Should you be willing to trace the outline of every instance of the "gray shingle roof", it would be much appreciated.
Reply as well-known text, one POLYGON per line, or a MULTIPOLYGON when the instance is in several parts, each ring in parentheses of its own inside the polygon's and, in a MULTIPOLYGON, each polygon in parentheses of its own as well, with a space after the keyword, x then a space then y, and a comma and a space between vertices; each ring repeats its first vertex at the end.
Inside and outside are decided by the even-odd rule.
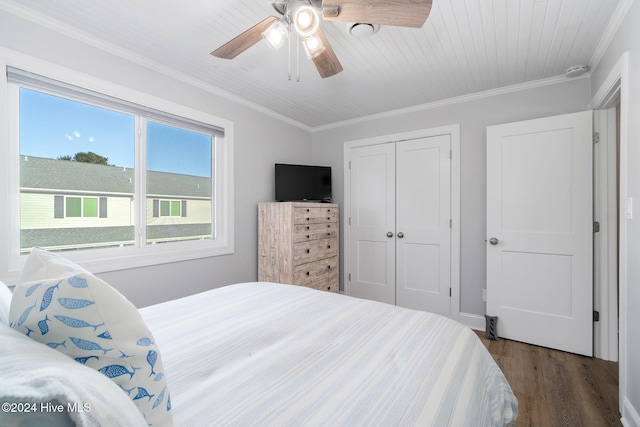
MULTIPOLYGON (((99 193, 116 193, 133 194, 135 182, 134 170, 121 167, 100 165, 73 161, 21 156, 20 169, 20 176, 21 188, 31 188, 64 192, 64 190, 75 191, 87 191, 99 193)), ((147 175, 147 194, 152 195, 160 195, 164 196, 210 198, 212 181, 210 178, 163 172, 149 171, 147 175)))

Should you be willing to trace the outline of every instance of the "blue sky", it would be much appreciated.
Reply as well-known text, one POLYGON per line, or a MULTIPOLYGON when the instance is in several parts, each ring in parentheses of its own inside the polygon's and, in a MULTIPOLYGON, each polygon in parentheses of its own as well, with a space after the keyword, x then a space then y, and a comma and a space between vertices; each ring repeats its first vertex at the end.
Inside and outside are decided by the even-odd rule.
MULTIPOLYGON (((54 158, 66 155, 72 156, 78 152, 92 152, 108 158, 108 164, 130 168, 134 168, 134 116, 72 101, 27 89, 20 88, 20 155, 54 158)), ((151 170, 200 176, 211 177, 211 136, 148 121, 147 134, 147 169, 151 170)))

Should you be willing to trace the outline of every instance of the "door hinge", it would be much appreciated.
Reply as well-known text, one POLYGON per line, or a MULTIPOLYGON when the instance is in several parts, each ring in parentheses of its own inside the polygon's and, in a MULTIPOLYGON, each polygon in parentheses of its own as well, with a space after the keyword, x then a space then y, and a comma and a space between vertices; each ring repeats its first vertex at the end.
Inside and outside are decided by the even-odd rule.
POLYGON ((451 298, 452 294, 452 288, 449 288, 449 292, 450 290, 449 295, 451 298))
POLYGON ((351 167, 351 161, 348 161, 348 168, 350 171, 351 167))
POLYGON ((593 135, 593 144, 601 142, 600 141, 600 133, 598 132, 594 132, 593 135))
POLYGON ((348 281, 351 281, 351 273, 348 273, 348 281))
POLYGON ((593 311, 593 320, 594 322, 598 322, 599 320, 599 311, 593 311))
POLYGON ((593 232, 596 233, 600 231, 600 226, 599 222, 594 222, 593 225, 593 232))
POLYGON ((449 158, 452 159, 452 150, 450 150, 449 153, 449 158))
POLYGON ((450 228, 452 228, 452 218, 451 220, 450 218, 449 223, 450 228))
POLYGON ((351 217, 349 217, 348 220, 348 225, 351 225, 351 217))

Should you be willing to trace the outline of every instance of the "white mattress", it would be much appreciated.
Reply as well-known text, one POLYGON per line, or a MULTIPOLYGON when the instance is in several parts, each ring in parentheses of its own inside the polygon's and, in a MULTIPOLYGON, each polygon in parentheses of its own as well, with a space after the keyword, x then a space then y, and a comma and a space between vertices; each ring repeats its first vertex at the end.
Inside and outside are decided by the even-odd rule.
POLYGON ((140 309, 161 350, 176 426, 315 426, 500 426, 513 424, 517 415, 517 401, 502 373, 475 333, 458 323, 437 315, 295 286, 269 283, 243 283, 140 309))

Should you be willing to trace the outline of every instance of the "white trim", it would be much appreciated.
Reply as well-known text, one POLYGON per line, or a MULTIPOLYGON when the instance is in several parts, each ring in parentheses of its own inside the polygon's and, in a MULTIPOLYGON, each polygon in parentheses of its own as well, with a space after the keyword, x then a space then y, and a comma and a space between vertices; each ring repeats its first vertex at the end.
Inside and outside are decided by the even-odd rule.
POLYGON ((622 412, 621 410, 622 415, 621 422, 624 427, 640 427, 640 416, 626 396, 621 402, 622 408, 622 412))
MULTIPOLYGON (((349 176, 349 163, 352 148, 435 136, 442 135, 450 135, 452 156, 451 169, 451 217, 452 221, 451 240, 451 319, 458 320, 460 316, 460 180, 460 124, 455 124, 433 128, 404 132, 361 139, 345 142, 343 147, 344 194, 343 218, 346 222, 351 215, 350 210, 350 198, 351 194, 349 176)), ((349 282, 348 278, 349 270, 349 227, 343 223, 344 237, 344 259, 343 280, 345 294, 349 295, 349 282)))
POLYGON ((480 331, 485 332, 486 328, 486 321, 485 317, 477 314, 461 312, 459 322, 471 329, 480 331))
POLYGON ((611 106, 606 104, 615 98, 615 93, 619 87, 620 99, 620 120, 619 137, 620 143, 619 176, 619 190, 620 204, 618 209, 619 237, 618 247, 619 251, 618 268, 619 274, 618 280, 619 288, 619 337, 619 408, 625 420, 625 413, 631 414, 632 418, 637 418, 637 412, 632 406, 627 397, 627 376, 629 359, 627 352, 627 335, 628 331, 627 324, 628 320, 626 303, 627 299, 629 280, 627 276, 627 221, 624 216, 626 199, 628 195, 627 174, 628 154, 628 127, 629 119, 628 115, 630 98, 629 89, 629 52, 624 52, 592 99, 593 108, 607 108, 611 106))
MULTIPOLYGON (((313 131, 322 131, 361 123, 404 115, 408 114, 467 102, 510 93, 516 93, 520 91, 542 87, 556 84, 567 83, 567 78, 563 76, 549 78, 502 87, 432 102, 401 109, 393 110, 371 115, 325 125, 314 127, 313 131)), ((590 78, 590 72, 572 79, 574 80, 590 78)))
POLYGON ((589 60, 588 65, 593 69, 597 68, 601 60, 625 18, 632 5, 634 0, 621 0, 615 10, 596 46, 589 60))
POLYGON ((598 221, 600 225, 600 231, 594 234, 594 309, 600 312, 600 320, 594 324, 594 355, 599 358, 612 361, 618 361, 618 333, 617 256, 617 223, 618 219, 617 192, 616 182, 617 178, 616 153, 616 124, 615 107, 605 110, 594 110, 593 131, 600 133, 600 142, 594 145, 594 221, 598 221))
MULTIPOLYGON (((143 106, 151 107, 178 116, 224 128, 225 137, 216 137, 212 153, 216 162, 216 173, 219 178, 215 179, 215 241, 173 242, 169 249, 164 245, 148 245, 143 247, 105 248, 93 253, 89 251, 66 252, 65 256, 96 273, 202 258, 234 253, 234 180, 233 176, 234 146, 234 125, 231 121, 160 98, 84 74, 77 71, 8 49, 0 47, 0 69, 5 70, 9 66, 29 71, 51 79, 74 85, 143 106)), ((0 280, 9 283, 15 283, 27 257, 19 255, 19 209, 4 209, 0 215, 0 240, 10 244, 0 246, 0 280)), ((10 99, 16 99, 17 93, 9 93, 17 86, 8 84, 5 78, 0 78, 0 129, 5 129, 0 135, 0 159, 19 159, 18 146, 9 142, 16 140, 18 119, 17 114, 8 104, 10 99)), ((8 206, 19 206, 19 172, 17 162, 3 160, 0 193, 0 197, 9 201, 8 206)), ((136 178, 136 185, 144 185, 144 175, 136 178)))

